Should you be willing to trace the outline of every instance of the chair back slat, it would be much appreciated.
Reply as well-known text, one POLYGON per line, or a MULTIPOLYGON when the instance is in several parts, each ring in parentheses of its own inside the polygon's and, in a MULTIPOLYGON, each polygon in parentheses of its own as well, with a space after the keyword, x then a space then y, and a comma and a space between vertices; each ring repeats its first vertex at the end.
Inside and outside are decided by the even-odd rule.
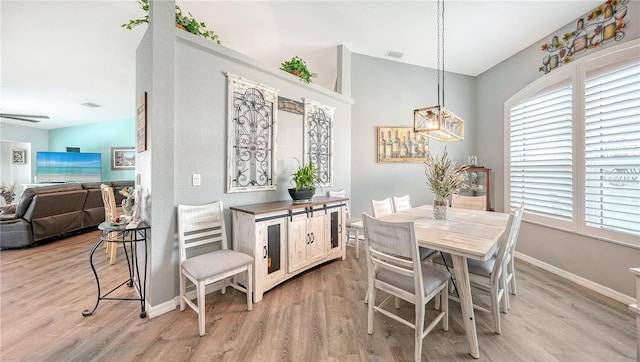
POLYGON ((222 202, 218 201, 208 204, 195 206, 185 205, 178 205, 178 216, 179 220, 178 227, 178 233, 180 245, 181 261, 188 259, 187 250, 196 247, 212 244, 221 244, 220 249, 228 249, 223 213, 222 202))
MULTIPOLYGON (((339 190, 333 191, 332 190, 328 191, 328 196, 333 197, 346 197, 346 191, 343 189, 339 190)), ((346 217, 349 218, 350 216, 350 211, 349 204, 347 201, 346 206, 346 217)))
POLYGON ((116 215, 116 208, 117 208, 115 200, 114 192, 112 187, 105 184, 100 185, 104 208, 105 214, 105 221, 109 221, 115 219, 116 215))
POLYGON ((496 281, 501 277, 504 270, 504 264, 508 249, 510 244, 512 232, 512 226, 516 217, 514 213, 511 213, 506 226, 505 231, 499 241, 498 246, 498 251, 496 255, 496 258, 491 275, 491 279, 495 279, 496 281))
POLYGON ((470 209, 479 210, 486 210, 486 196, 465 196, 457 194, 452 194, 451 207, 458 208, 470 209))
POLYGON ((373 217, 379 217, 390 214, 394 213, 393 205, 392 202, 391 198, 387 198, 383 200, 373 200, 371 201, 372 207, 373 217))
POLYGON ((399 197, 393 196, 393 207, 395 211, 396 212, 400 212, 406 210, 408 210, 412 208, 411 200, 410 199, 410 195, 404 195, 406 196, 401 196, 399 197))

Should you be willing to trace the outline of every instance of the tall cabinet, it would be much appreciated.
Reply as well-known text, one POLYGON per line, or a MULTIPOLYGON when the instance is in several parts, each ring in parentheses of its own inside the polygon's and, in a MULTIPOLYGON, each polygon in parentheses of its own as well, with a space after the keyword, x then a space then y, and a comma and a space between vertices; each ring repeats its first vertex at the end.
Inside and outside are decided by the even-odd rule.
POLYGON ((284 281, 312 267, 333 259, 344 259, 346 255, 344 244, 345 236, 346 198, 332 197, 316 197, 310 202, 299 204, 288 201, 282 201, 231 207, 233 228, 233 250, 244 252, 254 258, 253 279, 254 292, 253 297, 254 304, 261 301, 264 293, 284 281))
POLYGON ((458 193, 465 196, 482 196, 486 197, 486 211, 493 211, 491 188, 491 169, 480 166, 471 166, 466 171, 465 187, 459 190, 458 193))

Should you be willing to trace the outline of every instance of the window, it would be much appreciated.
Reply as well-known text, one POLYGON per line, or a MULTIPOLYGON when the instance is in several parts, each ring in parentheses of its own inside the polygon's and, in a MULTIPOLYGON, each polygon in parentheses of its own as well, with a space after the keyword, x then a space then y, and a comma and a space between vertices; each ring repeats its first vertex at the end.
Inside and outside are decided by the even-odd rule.
POLYGON ((587 72, 586 76, 584 101, 585 125, 584 129, 585 187, 585 210, 586 226, 600 229, 617 231, 640 236, 640 63, 636 60, 587 72))
POLYGON ((564 85, 558 89, 548 90, 511 108, 510 154, 511 206, 516 207, 522 203, 526 205, 527 211, 568 221, 572 220, 572 92, 571 85, 564 85))
POLYGON ((509 152, 505 165, 506 206, 515 207, 524 202, 527 220, 583 234, 640 246, 640 148, 640 41, 632 41, 563 66, 525 88, 505 103, 506 148, 509 152))

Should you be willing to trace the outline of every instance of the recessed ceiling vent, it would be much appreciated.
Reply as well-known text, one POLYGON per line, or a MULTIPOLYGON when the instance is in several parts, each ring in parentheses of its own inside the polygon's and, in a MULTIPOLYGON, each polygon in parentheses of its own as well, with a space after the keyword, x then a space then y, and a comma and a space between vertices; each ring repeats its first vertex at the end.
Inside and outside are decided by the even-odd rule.
POLYGON ((388 50, 386 54, 385 54, 386 56, 399 59, 402 58, 404 54, 399 52, 388 50))
POLYGON ((95 103, 89 102, 85 102, 87 103, 81 103, 81 105, 89 108, 94 108, 103 107, 100 105, 95 103))

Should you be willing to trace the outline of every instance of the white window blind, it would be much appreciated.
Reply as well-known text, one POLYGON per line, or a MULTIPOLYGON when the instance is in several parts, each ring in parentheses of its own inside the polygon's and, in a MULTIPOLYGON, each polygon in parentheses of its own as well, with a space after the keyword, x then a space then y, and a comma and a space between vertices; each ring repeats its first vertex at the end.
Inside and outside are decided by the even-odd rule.
POLYGON ((562 85, 519 103, 510 109, 510 207, 517 207, 523 202, 526 206, 527 212, 562 220, 571 221, 573 217, 572 181, 572 89, 570 85, 562 85))
POLYGON ((640 236, 640 64, 637 59, 631 63, 621 64, 616 67, 609 66, 586 74, 585 89, 585 144, 584 148, 585 166, 585 222, 587 226, 605 230, 616 231, 640 236))

